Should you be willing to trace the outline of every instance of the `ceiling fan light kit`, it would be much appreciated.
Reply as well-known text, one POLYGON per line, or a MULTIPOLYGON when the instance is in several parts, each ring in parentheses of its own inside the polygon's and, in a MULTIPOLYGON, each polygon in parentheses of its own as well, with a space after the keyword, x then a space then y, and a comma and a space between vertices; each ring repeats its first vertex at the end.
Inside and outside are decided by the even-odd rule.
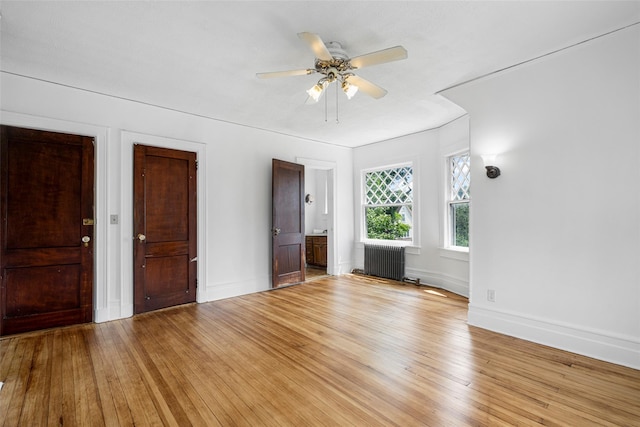
POLYGON ((310 101, 317 102, 330 84, 339 81, 341 89, 350 100, 359 90, 376 99, 386 96, 387 91, 379 86, 355 74, 351 71, 365 67, 405 59, 408 55, 406 50, 401 46, 397 46, 352 58, 349 58, 340 43, 333 41, 325 44, 317 34, 302 32, 297 35, 309 44, 316 57, 313 68, 296 70, 260 73, 256 74, 258 78, 270 78, 312 74, 317 73, 323 75, 316 84, 307 91, 310 101))
POLYGON ((343 91, 346 95, 348 99, 351 99, 358 91, 358 87, 355 85, 351 84, 346 81, 343 81, 342 85, 342 89, 343 91))
POLYGON ((309 96, 314 102, 318 102, 318 101, 324 90, 328 84, 328 83, 329 82, 325 81, 323 82, 319 82, 308 90, 306 91, 309 96))

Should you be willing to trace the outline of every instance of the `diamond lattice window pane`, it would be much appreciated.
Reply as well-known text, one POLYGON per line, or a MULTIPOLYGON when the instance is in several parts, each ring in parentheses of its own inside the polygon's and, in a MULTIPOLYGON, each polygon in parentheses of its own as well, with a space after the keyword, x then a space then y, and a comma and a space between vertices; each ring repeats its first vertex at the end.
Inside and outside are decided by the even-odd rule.
POLYGON ((451 201, 464 200, 468 200, 470 197, 470 180, 471 176, 470 163, 470 158, 469 153, 457 156, 452 156, 450 165, 451 175, 451 201))
POLYGON ((366 203, 372 205, 390 205, 412 203, 412 199, 413 175, 411 166, 370 172, 366 173, 366 203))

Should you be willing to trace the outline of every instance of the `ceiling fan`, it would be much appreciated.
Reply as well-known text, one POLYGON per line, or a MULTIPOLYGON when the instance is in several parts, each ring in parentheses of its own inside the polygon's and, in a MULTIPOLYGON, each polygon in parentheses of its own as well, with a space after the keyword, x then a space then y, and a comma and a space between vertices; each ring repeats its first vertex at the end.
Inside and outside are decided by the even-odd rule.
POLYGON ((375 65, 404 59, 408 56, 405 47, 397 46, 350 58, 338 42, 329 42, 325 44, 317 34, 306 32, 302 32, 297 35, 309 44, 316 57, 313 68, 295 70, 259 73, 255 74, 259 78, 271 78, 304 75, 318 73, 322 75, 317 84, 307 91, 311 100, 317 102, 328 85, 334 82, 340 83, 342 90, 350 100, 359 89, 372 97, 378 99, 386 95, 387 91, 381 87, 365 79, 354 74, 353 70, 375 65))

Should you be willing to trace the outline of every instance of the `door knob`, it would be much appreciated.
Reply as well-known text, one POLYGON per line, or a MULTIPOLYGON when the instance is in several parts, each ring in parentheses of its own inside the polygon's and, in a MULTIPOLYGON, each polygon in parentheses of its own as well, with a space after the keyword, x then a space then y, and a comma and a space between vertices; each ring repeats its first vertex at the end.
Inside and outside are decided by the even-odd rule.
POLYGON ((85 235, 85 236, 82 237, 81 240, 86 248, 88 245, 91 239, 90 238, 90 237, 85 235))
POLYGON ((142 241, 146 240, 146 236, 143 234, 138 234, 137 237, 140 242, 144 242, 142 241))

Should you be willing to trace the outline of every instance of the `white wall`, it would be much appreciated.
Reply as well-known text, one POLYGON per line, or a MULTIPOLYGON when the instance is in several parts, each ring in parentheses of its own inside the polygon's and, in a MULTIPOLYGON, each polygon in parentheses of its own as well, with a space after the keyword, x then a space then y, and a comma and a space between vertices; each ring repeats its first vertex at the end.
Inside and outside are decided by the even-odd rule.
POLYGON ((133 142, 179 148, 198 152, 199 163, 198 178, 199 224, 198 301, 203 302, 268 289, 271 275, 271 158, 277 158, 288 161, 304 158, 311 162, 332 165, 337 189, 335 200, 335 263, 329 270, 339 274, 350 270, 352 265, 353 230, 352 155, 351 150, 308 141, 195 116, 8 74, 2 72, 0 82, 2 90, 0 123, 96 136, 96 234, 95 321, 104 321, 132 315, 132 213, 131 209, 132 147, 133 142), (119 225, 109 225, 109 214, 118 214, 120 219, 119 225))
POLYGON ((328 230, 329 226, 329 212, 328 187, 329 171, 320 169, 314 169, 310 167, 305 167, 305 194, 311 194, 314 198, 314 202, 310 204, 308 202, 305 206, 305 232, 307 235, 318 233, 313 230, 328 230))
MULTIPOLYGON (((305 203, 305 234, 311 234, 313 228, 318 228, 315 227, 317 212, 317 203, 305 203)), ((316 175, 315 170, 310 170, 309 168, 305 168, 305 195, 310 194, 317 198, 316 189, 316 175)))
POLYGON ((640 29, 635 26, 568 49, 518 67, 448 90, 444 94, 467 110, 470 116, 473 191, 471 211, 471 292, 469 315, 470 324, 640 369, 640 167, 640 29), (498 153, 502 175, 493 181, 486 177, 479 158, 482 153, 498 153), (487 301, 488 289, 495 289, 495 304, 487 301))
POLYGON ((469 296, 469 254, 444 249, 444 220, 445 156, 469 147, 468 120, 465 116, 439 129, 431 130, 361 147, 354 149, 354 210, 356 214, 355 234, 356 238, 355 265, 362 269, 364 265, 364 247, 362 241, 363 224, 361 211, 362 193, 362 170, 412 161, 414 166, 414 209, 418 209, 418 216, 414 215, 414 245, 405 249, 405 275, 411 278, 419 278, 422 284, 427 284, 446 289, 464 296, 469 296))

